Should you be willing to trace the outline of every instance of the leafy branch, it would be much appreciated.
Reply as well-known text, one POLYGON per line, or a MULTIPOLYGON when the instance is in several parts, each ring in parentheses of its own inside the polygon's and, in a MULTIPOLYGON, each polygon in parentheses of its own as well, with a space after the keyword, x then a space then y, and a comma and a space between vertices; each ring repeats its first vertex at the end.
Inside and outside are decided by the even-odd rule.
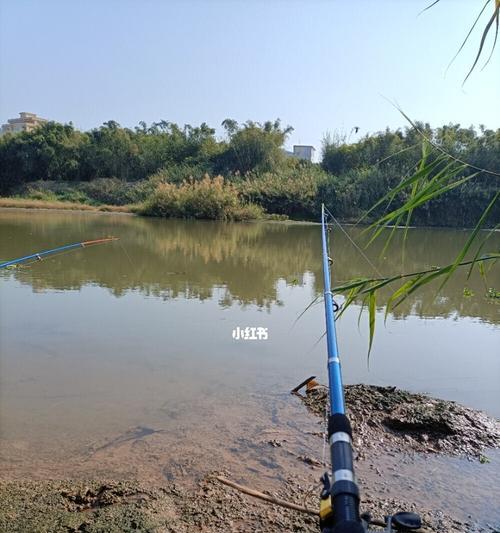
MULTIPOLYGON (((499 30, 500 14, 500 0, 486 0, 483 6, 458 50, 448 66, 449 68, 466 44, 481 17, 489 4, 493 2, 493 13, 486 24, 481 37, 477 53, 474 61, 469 71, 464 80, 462 85, 464 85, 476 67, 482 54, 485 43, 493 24, 495 24, 495 29, 494 40, 491 51, 486 61, 481 70, 485 68, 491 59, 496 45, 499 30)), ((435 0, 422 11, 426 11, 436 5, 441 0, 435 0)))
POLYGON ((444 266, 430 268, 425 270, 386 277, 370 278, 358 278, 332 288, 332 294, 344 294, 346 298, 337 317, 338 319, 353 301, 362 299, 362 309, 367 305, 369 318, 369 357, 373 341, 375 329, 377 293, 382 288, 398 282, 402 282, 392 293, 385 305, 385 317, 415 291, 435 280, 444 277, 446 281, 453 272, 459 267, 475 265, 482 265, 486 262, 500 260, 500 252, 485 254, 467 261, 463 261, 458 263, 454 262, 444 266))
MULTIPOLYGON (((404 226, 404 246, 414 210, 475 178, 479 172, 465 173, 469 170, 478 170, 448 154, 444 150, 440 150, 437 155, 429 150, 434 146, 424 137, 421 160, 412 176, 402 178, 400 183, 381 198, 360 218, 359 223, 383 205, 387 206, 384 213, 363 231, 370 235, 367 247, 380 237, 384 230, 392 229, 384 245, 383 253, 389 245, 398 227, 404 226), (385 212, 393 202, 400 205, 391 211, 385 212)), ((464 260, 480 237, 480 233, 500 197, 500 189, 493 196, 481 215, 463 247, 452 262, 447 265, 417 272, 402 274, 390 277, 364 278, 354 280, 334 288, 334 292, 344 294, 346 298, 339 316, 356 300, 362 299, 362 308, 368 307, 369 337, 368 358, 372 347, 375 330, 377 297, 379 289, 400 281, 402 282, 391 294, 385 304, 385 318, 412 293, 433 281, 441 279, 438 293, 459 267, 469 266, 468 277, 472 274, 473 267, 478 266, 480 273, 484 278, 484 261, 498 260, 500 253, 482 253, 484 247, 493 230, 477 245, 472 259, 464 260)), ((497 172, 489 172, 497 177, 497 172)))

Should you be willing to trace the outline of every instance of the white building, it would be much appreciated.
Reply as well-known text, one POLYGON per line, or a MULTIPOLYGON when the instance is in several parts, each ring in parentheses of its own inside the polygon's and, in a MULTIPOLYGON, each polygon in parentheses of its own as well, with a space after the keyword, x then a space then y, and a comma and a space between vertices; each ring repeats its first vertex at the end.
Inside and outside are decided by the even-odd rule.
POLYGON ((294 145, 293 148, 293 153, 294 157, 301 159, 307 160, 312 162, 313 160, 315 149, 313 146, 307 145, 294 145))
POLYGON ((312 162, 314 158, 315 148, 309 145, 293 145, 293 151, 288 151, 290 150, 283 149, 284 154, 288 157, 294 157, 300 159, 306 160, 312 162))
POLYGON ((47 120, 37 116, 35 113, 23 112, 19 112, 19 118, 8 119, 7 123, 2 125, 0 135, 3 135, 7 133, 16 133, 24 131, 32 131, 37 127, 47 122, 47 120))

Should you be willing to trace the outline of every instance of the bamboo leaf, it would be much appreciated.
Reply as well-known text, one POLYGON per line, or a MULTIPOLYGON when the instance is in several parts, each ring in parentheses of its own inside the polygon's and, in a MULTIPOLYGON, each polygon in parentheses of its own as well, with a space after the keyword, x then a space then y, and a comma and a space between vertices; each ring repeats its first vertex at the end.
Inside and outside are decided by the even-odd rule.
POLYGON ((309 309, 315 305, 320 297, 320 295, 316 296, 307 306, 299 315, 295 320, 292 325, 292 326, 291 330, 296 324, 309 309))
MULTIPOLYGON (((491 0, 486 0, 481 10, 475 20, 461 45, 456 53, 448 65, 446 71, 447 71, 458 56, 464 47, 473 31, 490 1, 491 0)), ((433 2, 436 3, 438 2, 433 2)), ((431 7, 433 6, 428 6, 431 7)))
POLYGON ((439 156, 436 160, 418 171, 411 176, 403 180, 399 184, 380 199, 358 219, 358 223, 365 219, 372 211, 384 203, 393 199, 400 192, 407 188, 416 181, 432 171, 443 162, 444 158, 443 156, 439 156))
MULTIPOLYGON (((496 226, 489 231, 487 235, 480 244, 473 259, 476 260, 487 242, 491 235, 495 234, 498 229, 500 226, 500 224, 497 224, 496 226)), ((472 263, 468 271, 467 276, 467 280, 470 279, 473 269, 476 263, 472 263)), ((482 262, 478 265, 482 266, 482 262)))
POLYGON ((422 13, 430 9, 440 1, 441 0, 434 0, 431 4, 424 8, 421 12, 422 13))
POLYGON ((362 316, 365 306, 365 302, 364 298, 361 304, 360 309, 361 310, 359 310, 357 323, 358 329, 360 326, 362 316))
POLYGON ((353 288, 363 286, 370 282, 370 281, 374 281, 367 278, 362 278, 358 279, 351 280, 353 281, 345 284, 337 286, 332 289, 332 293, 336 294, 341 293, 343 293, 353 288))
POLYGON ((375 330, 376 308, 376 295, 375 291, 369 292, 368 299, 369 321, 369 339, 368 360, 371 351, 375 330))
POLYGON ((472 233, 464 246, 460 252, 457 256, 440 288, 441 289, 449 279, 451 275, 462 261, 476 238, 478 233, 484 224, 495 204, 500 196, 500 191, 498 191, 490 202, 478 221, 472 233))
POLYGON ((434 190, 430 191, 426 188, 423 192, 419 194, 417 199, 407 203, 401 207, 381 219, 387 226, 388 223, 388 218, 393 219, 403 214, 409 210, 414 209, 427 202, 463 184, 473 178, 476 174, 472 174, 463 178, 434 190))
POLYGON ((412 278, 406 282, 395 291, 389 298, 387 302, 386 307, 384 318, 384 322, 386 322, 389 313, 391 309, 393 303, 399 298, 406 294, 408 291, 416 281, 417 278, 412 278))
MULTIPOLYGON (((369 225, 364 232, 369 231, 381 225, 386 225, 409 210, 418 206, 421 200, 431 194, 439 195, 446 191, 442 186, 440 190, 438 185, 442 181, 449 181, 455 177, 459 172, 465 169, 464 165, 457 166, 456 163, 450 162, 433 177, 427 181, 425 186, 416 191, 415 196, 406 201, 401 207, 385 215, 378 220, 369 225)), ((407 180, 409 186, 421 182, 426 176, 421 174, 417 180, 407 180)), ((474 174, 461 179, 466 181, 472 178, 474 174)), ((458 186, 463 182, 453 182, 451 185, 458 186)))
POLYGON ((426 189, 423 193, 418 195, 418 198, 410 202, 408 202, 396 210, 382 218, 367 229, 373 229, 374 225, 382 224, 376 228, 376 229, 369 241, 368 246, 375 240, 390 223, 404 215, 408 211, 413 210, 431 200, 461 185, 472 178, 473 174, 452 183, 430 192, 426 189))
MULTIPOLYGON (((478 62, 482 52, 485 42, 487 36, 492 25, 495 20, 497 20, 497 29, 498 27, 498 20, 500 8, 500 2, 495 0, 495 10, 492 16, 488 22, 486 26, 482 35, 478 51, 476 57, 472 66, 464 80, 463 86, 475 68, 478 62)), ((495 44, 496 42, 496 34, 495 36, 495 44)))
POLYGON ((337 314, 336 319, 340 318, 343 314, 345 311, 356 298, 359 294, 360 290, 365 286, 363 285, 359 287, 354 287, 349 291, 343 304, 340 310, 337 314))
POLYGON ((482 71, 487 66, 490 61, 496 46, 499 30, 500 17, 499 15, 498 8, 500 7, 500 3, 498 1, 497 4, 497 10, 495 28, 495 33, 494 40, 491 51, 486 61, 481 70, 482 71))

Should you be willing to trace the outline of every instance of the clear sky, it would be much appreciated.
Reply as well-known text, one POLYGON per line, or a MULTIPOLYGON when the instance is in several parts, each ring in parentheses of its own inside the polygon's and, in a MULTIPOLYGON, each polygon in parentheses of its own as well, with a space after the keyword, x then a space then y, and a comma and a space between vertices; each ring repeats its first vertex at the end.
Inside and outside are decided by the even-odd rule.
POLYGON ((325 131, 349 133, 355 125, 361 128, 358 135, 404 125, 405 121, 386 99, 396 102, 413 118, 439 125, 449 122, 500 127, 500 48, 485 71, 476 70, 463 89, 461 83, 473 60, 490 8, 468 45, 445 76, 445 70, 483 4, 483 0, 444 0, 422 15, 418 14, 431 0, 273 0, 179 1, 157 0, 0 0, 0 122, 15 116, 21 111, 30 111, 59 122, 72 122, 81 129, 90 129, 111 118, 130 128, 142 120, 149 123, 163 119, 184 124, 206 122, 217 129, 224 118, 263 120, 278 118, 296 128, 288 143, 320 145, 325 131))

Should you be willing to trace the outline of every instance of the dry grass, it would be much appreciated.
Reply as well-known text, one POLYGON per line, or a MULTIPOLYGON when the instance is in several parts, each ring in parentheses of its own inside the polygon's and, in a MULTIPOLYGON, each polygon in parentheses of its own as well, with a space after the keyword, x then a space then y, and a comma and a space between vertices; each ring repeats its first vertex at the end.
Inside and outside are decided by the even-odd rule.
POLYGON ((96 208, 98 211, 105 212, 131 213, 136 213, 140 210, 140 205, 130 204, 128 205, 101 205, 96 208))
POLYGON ((219 220, 233 220, 237 221, 263 218, 263 209, 258 205, 244 202, 235 186, 220 176, 211 178, 207 175, 201 180, 197 181, 193 179, 185 180, 181 184, 165 183, 160 183, 155 190, 145 202, 140 213, 149 216, 180 218, 189 218, 219 220))
POLYGON ((93 206, 86 204, 53 200, 49 201, 45 200, 40 200, 19 198, 0 197, 0 208, 14 208, 37 209, 50 209, 67 210, 90 211, 117 212, 134 212, 137 210, 137 206, 131 205, 121 206, 109 205, 93 206))

